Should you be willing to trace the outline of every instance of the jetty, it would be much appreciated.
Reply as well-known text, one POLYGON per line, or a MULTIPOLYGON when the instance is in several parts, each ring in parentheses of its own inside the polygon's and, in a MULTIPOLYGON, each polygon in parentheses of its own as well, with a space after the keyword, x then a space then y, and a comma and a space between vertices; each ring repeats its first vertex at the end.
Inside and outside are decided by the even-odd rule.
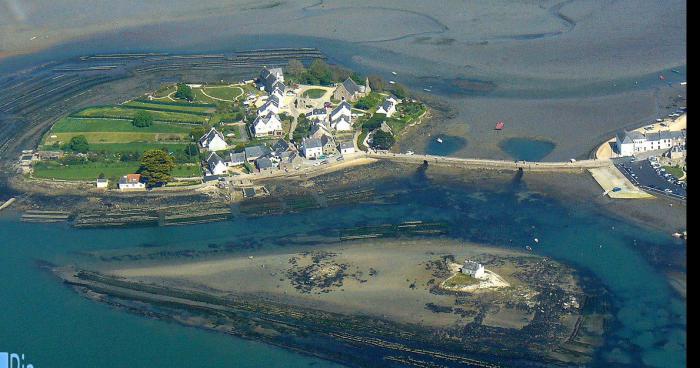
POLYGON ((471 168, 512 170, 535 171, 581 171, 595 168, 608 167, 612 165, 612 161, 605 159, 594 159, 560 162, 537 162, 518 160, 499 160, 467 158, 462 158, 446 156, 388 153, 371 152, 367 154, 367 157, 376 159, 407 163, 436 165, 447 166, 462 168, 471 168))

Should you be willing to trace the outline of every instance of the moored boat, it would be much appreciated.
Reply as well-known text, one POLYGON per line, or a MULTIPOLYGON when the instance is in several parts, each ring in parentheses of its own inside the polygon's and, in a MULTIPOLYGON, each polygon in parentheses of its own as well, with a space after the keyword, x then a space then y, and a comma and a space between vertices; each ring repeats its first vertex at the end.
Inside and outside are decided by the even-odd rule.
POLYGON ((496 123, 495 130, 502 130, 504 127, 504 122, 502 121, 500 121, 496 123))

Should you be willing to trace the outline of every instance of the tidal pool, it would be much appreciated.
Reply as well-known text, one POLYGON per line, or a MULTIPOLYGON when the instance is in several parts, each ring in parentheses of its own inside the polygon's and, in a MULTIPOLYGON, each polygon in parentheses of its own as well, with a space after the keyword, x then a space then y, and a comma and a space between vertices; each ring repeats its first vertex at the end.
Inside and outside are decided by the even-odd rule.
POLYGON ((503 151, 516 160, 535 161, 540 161, 550 153, 557 146, 552 142, 543 140, 528 138, 510 138, 500 142, 499 146, 503 151))
POLYGON ((430 155, 444 156, 448 156, 453 154, 459 151, 467 146, 468 142, 465 138, 457 136, 447 135, 442 135, 442 134, 431 138, 427 145, 426 149, 426 153, 430 155), (441 139, 442 143, 437 140, 437 139, 441 139))

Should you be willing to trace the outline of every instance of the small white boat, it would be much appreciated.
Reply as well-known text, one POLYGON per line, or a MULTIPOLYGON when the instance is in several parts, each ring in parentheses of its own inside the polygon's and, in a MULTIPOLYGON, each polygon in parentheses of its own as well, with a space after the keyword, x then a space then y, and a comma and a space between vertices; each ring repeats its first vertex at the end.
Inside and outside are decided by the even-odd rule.
POLYGON ((431 89, 426 88, 422 89, 427 92, 431 92, 431 89))
POLYGON ((537 243, 539 243, 539 239, 538 238, 534 238, 534 242, 537 243))
POLYGON ((404 154, 409 155, 413 155, 414 153, 414 151, 409 150, 404 154))
POLYGON ((443 143, 443 140, 442 139, 438 137, 437 139, 436 137, 436 141, 439 143, 443 143))
POLYGON ((392 75, 397 75, 397 73, 393 71, 392 72, 391 71, 392 75))
POLYGON ((686 86, 687 84, 687 82, 680 82, 681 87, 682 86, 686 86))
POLYGON ((395 81, 391 80, 388 82, 391 84, 395 84, 395 81))

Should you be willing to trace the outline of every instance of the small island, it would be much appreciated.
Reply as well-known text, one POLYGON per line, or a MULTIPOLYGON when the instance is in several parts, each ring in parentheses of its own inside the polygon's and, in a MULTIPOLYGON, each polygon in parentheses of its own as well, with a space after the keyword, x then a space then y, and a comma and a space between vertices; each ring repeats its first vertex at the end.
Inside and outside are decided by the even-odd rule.
POLYGON ((363 76, 317 58, 307 65, 293 58, 285 67, 263 67, 256 79, 227 83, 180 83, 163 85, 157 90, 117 105, 95 106, 82 109, 59 119, 42 138, 36 150, 24 153, 28 158, 22 166, 24 173, 33 180, 91 182, 101 190, 140 191, 152 188, 197 189, 209 182, 224 182, 245 177, 321 170, 320 165, 339 164, 346 159, 350 160, 367 150, 388 150, 407 127, 421 120, 429 110, 424 104, 409 96, 406 88, 398 84, 387 84, 378 76, 363 76))

